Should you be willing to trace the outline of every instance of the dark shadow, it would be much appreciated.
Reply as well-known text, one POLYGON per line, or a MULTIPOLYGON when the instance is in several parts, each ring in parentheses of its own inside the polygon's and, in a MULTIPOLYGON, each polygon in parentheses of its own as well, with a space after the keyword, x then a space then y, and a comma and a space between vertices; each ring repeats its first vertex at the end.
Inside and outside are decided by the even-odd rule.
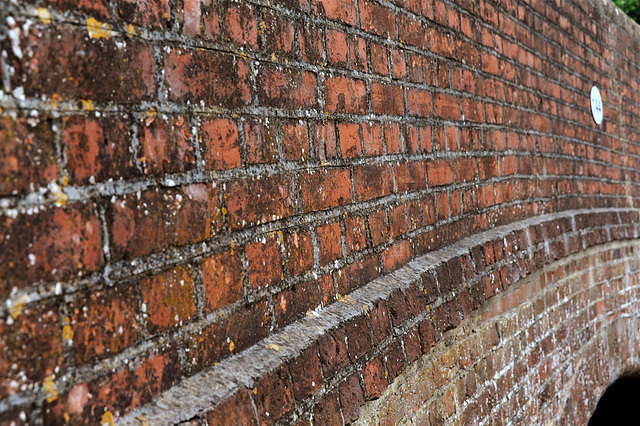
POLYGON ((612 384, 608 387, 600 399, 592 416, 587 426, 614 425, 636 425, 640 424, 638 417, 638 409, 640 409, 640 369, 636 369, 624 373, 612 384))

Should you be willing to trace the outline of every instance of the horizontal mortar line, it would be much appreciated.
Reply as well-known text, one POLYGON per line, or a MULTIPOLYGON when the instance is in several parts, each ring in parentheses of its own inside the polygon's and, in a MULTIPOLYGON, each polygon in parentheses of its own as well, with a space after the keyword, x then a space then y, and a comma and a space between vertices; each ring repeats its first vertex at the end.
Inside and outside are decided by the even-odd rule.
POLYGON ((362 306, 367 305, 370 309, 378 300, 387 300, 392 291, 406 288, 410 282, 419 279, 419 273, 435 268, 439 264, 452 258, 469 252, 471 248, 498 238, 502 238, 514 231, 558 219, 573 218, 579 215, 606 212, 632 211, 637 213, 638 209, 585 209, 545 215, 527 219, 513 224, 501 226, 465 239, 444 250, 437 250, 411 262, 406 266, 392 273, 374 280, 363 287, 352 292, 350 296, 356 303, 352 305, 348 303, 335 303, 320 311, 320 316, 316 318, 305 318, 287 327, 282 331, 263 340, 259 343, 239 354, 220 362, 216 367, 184 381, 159 396, 156 401, 125 416, 122 420, 125 424, 134 424, 136 417, 143 416, 152 423, 178 422, 190 419, 212 405, 231 395, 243 386, 251 388, 255 380, 297 355, 330 330, 362 314, 362 306), (279 352, 264 347, 270 343, 276 343, 280 348, 279 352))
MULTIPOLYGON (((354 205, 350 205, 304 215, 305 219, 294 217, 276 221, 213 238, 212 240, 179 247, 171 247, 143 258, 110 262, 105 265, 110 281, 125 281, 187 263, 198 261, 201 257, 220 252, 231 245, 232 241, 240 245, 256 239, 255 235, 265 236, 279 230, 305 228, 312 223, 332 221, 343 217, 344 212, 355 215, 395 203, 402 203, 422 198, 427 190, 414 193, 388 196, 354 205)), ((12 299, 19 300, 23 295, 29 304, 55 297, 61 294, 67 297, 103 284, 110 286, 110 282, 104 282, 104 273, 99 271, 87 275, 81 279, 73 278, 63 284, 59 281, 45 282, 36 282, 37 286, 24 289, 12 295, 12 299), (62 284, 62 290, 58 291, 58 284, 62 284)), ((413 238, 447 224, 475 217, 473 213, 468 212, 456 217, 441 221, 407 233, 405 238, 395 238, 381 246, 347 256, 353 263, 361 260, 366 254, 382 252, 394 242, 413 238)), ((346 259, 340 259, 336 268, 334 264, 322 267, 315 272, 321 276, 347 265, 346 259)), ((514 201, 507 203, 495 204, 485 209, 488 214, 503 208, 522 205, 522 201, 514 201)), ((525 205, 553 200, 548 197, 542 197, 532 200, 528 200, 525 205)), ((0 313, 9 309, 4 305, 0 307, 0 313)), ((273 292, 268 291, 263 297, 273 292)))

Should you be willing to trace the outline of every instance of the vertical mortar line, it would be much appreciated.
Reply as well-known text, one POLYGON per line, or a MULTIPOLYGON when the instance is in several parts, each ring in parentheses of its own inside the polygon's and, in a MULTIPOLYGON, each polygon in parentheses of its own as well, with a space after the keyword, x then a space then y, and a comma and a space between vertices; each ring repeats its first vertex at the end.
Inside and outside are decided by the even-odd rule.
POLYGON ((196 171, 200 174, 204 173, 206 168, 201 145, 202 135, 201 131, 202 125, 202 120, 203 116, 199 114, 195 111, 191 115, 191 142, 194 150, 194 154, 196 166, 196 171))
POLYGON ((343 258, 347 259, 346 258, 349 254, 346 243, 346 226, 342 217, 338 219, 341 232, 341 245, 343 258))
POLYGON ((202 270, 202 266, 203 258, 197 258, 192 263, 194 290, 194 294, 197 316, 198 320, 201 320, 205 318, 204 309, 204 286, 202 270))
POLYGON ((310 224, 310 231, 312 243, 313 255, 313 269, 314 273, 318 272, 320 267, 320 259, 319 261, 320 251, 319 244, 317 232, 317 223, 312 223, 314 224, 310 224))

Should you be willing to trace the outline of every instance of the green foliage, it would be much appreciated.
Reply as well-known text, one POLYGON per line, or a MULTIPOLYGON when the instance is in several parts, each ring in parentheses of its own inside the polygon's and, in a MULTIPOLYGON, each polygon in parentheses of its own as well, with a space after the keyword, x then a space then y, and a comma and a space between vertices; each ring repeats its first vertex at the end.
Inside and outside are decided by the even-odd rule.
POLYGON ((615 4, 634 20, 640 24, 640 0, 613 0, 615 4))

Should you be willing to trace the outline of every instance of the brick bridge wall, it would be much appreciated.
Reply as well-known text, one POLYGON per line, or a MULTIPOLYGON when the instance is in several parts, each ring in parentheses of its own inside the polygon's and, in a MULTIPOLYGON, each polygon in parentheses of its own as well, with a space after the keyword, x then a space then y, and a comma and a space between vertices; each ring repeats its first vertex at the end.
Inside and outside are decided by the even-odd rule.
POLYGON ((639 28, 606 0, 137 0, 0 0, 0 421, 32 424, 234 422, 337 424, 343 422, 536 422, 588 414, 604 386, 638 359, 640 195, 639 28), (604 123, 596 126, 589 112, 589 90, 595 83, 604 95, 604 123))

